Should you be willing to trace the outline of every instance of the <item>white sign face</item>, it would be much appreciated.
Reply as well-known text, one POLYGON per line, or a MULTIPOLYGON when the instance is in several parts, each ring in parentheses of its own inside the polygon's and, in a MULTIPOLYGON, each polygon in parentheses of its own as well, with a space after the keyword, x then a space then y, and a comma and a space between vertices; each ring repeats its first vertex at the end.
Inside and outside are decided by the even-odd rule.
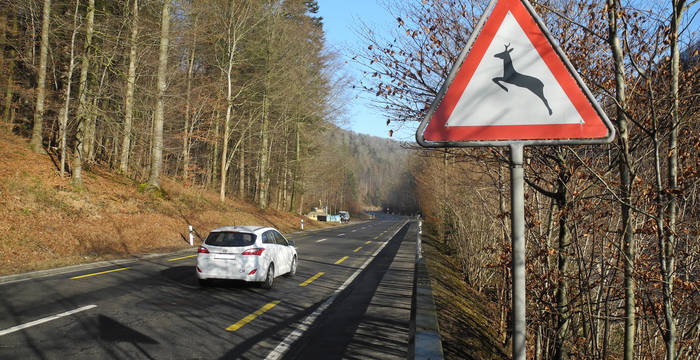
POLYGON ((563 52, 557 45, 527 0, 493 0, 477 26, 418 129, 416 137, 419 144, 428 147, 509 145, 515 142, 528 145, 581 144, 608 143, 614 138, 614 128, 563 52))
POLYGON ((474 74, 456 105, 445 126, 485 126, 563 124, 580 124, 584 122, 569 98, 565 93, 552 73, 509 10, 474 74))

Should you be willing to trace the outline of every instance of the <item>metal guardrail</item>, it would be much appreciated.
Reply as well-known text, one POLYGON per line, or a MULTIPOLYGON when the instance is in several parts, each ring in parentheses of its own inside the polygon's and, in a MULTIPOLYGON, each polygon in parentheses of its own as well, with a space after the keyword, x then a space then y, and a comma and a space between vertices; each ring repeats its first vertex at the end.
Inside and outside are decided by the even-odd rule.
POLYGON ((436 309, 433 297, 429 273, 422 253, 421 234, 422 221, 418 221, 414 277, 413 292, 413 300, 411 316, 411 338, 409 344, 409 359, 427 360, 444 359, 440 335, 436 309))

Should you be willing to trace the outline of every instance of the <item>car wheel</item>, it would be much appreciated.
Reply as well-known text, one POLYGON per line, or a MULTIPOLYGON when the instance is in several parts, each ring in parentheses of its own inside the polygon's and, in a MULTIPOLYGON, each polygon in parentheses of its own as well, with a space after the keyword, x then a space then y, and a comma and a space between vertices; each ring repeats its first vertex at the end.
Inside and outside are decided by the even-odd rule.
POLYGON ((275 264, 271 263, 268 268, 267 274, 266 278, 261 285, 262 288, 266 289, 270 289, 273 287, 274 283, 274 265, 275 264))
POLYGON ((286 274, 288 278, 289 277, 294 277, 296 273, 297 267, 297 260, 296 256, 294 256, 290 267, 290 271, 286 274))

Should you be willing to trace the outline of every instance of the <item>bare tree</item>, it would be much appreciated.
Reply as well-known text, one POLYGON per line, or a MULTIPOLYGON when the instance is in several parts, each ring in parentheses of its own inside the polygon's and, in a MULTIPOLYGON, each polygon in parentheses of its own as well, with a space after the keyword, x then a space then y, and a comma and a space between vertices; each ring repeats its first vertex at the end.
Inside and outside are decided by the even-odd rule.
POLYGON ((42 25, 40 49, 40 60, 38 72, 38 77, 36 93, 36 105, 34 115, 34 121, 32 137, 30 144, 34 152, 40 153, 44 153, 43 144, 43 128, 44 106, 46 94, 46 81, 47 63, 49 43, 49 32, 51 12, 51 0, 44 0, 43 5, 42 25))
POLYGON ((136 76, 136 58, 138 30, 138 17, 139 7, 138 0, 133 0, 132 9, 131 33, 129 43, 129 64, 127 78, 127 84, 125 102, 125 112, 121 153, 120 162, 120 172, 128 174, 129 156, 131 149, 131 138, 134 103, 134 92, 136 76))
POLYGON ((64 103, 59 113, 60 122, 61 160, 60 171, 62 176, 64 176, 66 160, 67 146, 67 131, 68 115, 70 103, 72 84, 72 78, 75 65, 75 41, 78 30, 78 15, 80 0, 76 0, 73 21, 73 28, 71 36, 70 51, 70 59, 66 74, 66 83, 64 95, 64 103))
POLYGON ((168 58, 170 10, 170 6, 171 0, 163 0, 161 19, 160 46, 158 67, 157 80, 157 99, 153 127, 153 143, 151 161, 151 169, 148 184, 156 188, 160 188, 160 179, 162 168, 164 110, 164 96, 166 88, 166 78, 168 58))
MULTIPOLYGON (((12 104, 14 85, 14 78, 15 64, 16 50, 11 46, 7 58, 8 63, 7 68, 7 78, 3 111, 3 119, 7 124, 11 123, 12 111, 12 104)), ((14 37, 17 32, 17 21, 16 17, 13 17, 10 29, 8 34, 14 37)), ((3 44, 3 53, 7 44, 3 44)), ((7 34, 5 38, 9 41, 7 34)))
POLYGON ((82 186, 82 169, 83 161, 85 154, 85 147, 83 143, 87 124, 86 120, 88 116, 87 94, 88 88, 88 71, 90 64, 90 56, 94 26, 94 20, 95 4, 94 0, 89 0, 88 3, 86 18, 87 18, 85 39, 83 53, 81 60, 81 67, 78 97, 79 102, 77 112, 77 128, 74 141, 73 152, 72 181, 73 185, 78 186, 82 186))
POLYGON ((226 191, 226 179, 231 162, 237 148, 243 139, 243 135, 239 137, 233 150, 229 155, 228 149, 232 131, 233 101, 241 94, 242 89, 235 94, 234 93, 233 73, 235 60, 237 54, 239 43, 252 27, 249 20, 252 14, 249 1, 242 1, 230 0, 226 21, 225 48, 225 61, 222 67, 222 71, 226 81, 226 110, 221 158, 221 166, 220 201, 224 202, 226 191))

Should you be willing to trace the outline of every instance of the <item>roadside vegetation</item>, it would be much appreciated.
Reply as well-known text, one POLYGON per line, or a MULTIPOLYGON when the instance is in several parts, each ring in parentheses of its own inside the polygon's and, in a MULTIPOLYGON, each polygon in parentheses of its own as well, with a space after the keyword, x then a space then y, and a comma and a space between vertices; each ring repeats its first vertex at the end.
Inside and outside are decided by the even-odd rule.
MULTIPOLYGON (((84 185, 80 189, 71 185, 69 179, 60 177, 51 158, 29 151, 27 140, 13 135, 0 134, 0 231, 4 235, 0 245, 0 275, 10 274, 149 253, 169 252, 188 248, 188 226, 192 225, 196 233, 204 237, 211 229, 225 225, 259 224, 277 227, 284 232, 298 232, 302 216, 270 209, 260 210, 253 202, 233 198, 221 203, 214 191, 184 186, 170 179, 164 178, 160 192, 146 191, 140 183, 100 166, 94 166, 84 173, 84 185)), ((329 225, 305 218, 305 230, 329 225)), ((195 234, 195 247, 202 241, 195 234)))
POLYGON ((503 345, 498 332, 498 310, 493 302, 489 301, 488 297, 466 283, 459 262, 459 255, 456 249, 451 248, 450 244, 444 244, 436 239, 437 229, 426 225, 423 229, 422 241, 423 251, 432 281, 432 289, 437 312, 443 351, 446 359, 481 360, 510 359, 509 352, 503 345))

